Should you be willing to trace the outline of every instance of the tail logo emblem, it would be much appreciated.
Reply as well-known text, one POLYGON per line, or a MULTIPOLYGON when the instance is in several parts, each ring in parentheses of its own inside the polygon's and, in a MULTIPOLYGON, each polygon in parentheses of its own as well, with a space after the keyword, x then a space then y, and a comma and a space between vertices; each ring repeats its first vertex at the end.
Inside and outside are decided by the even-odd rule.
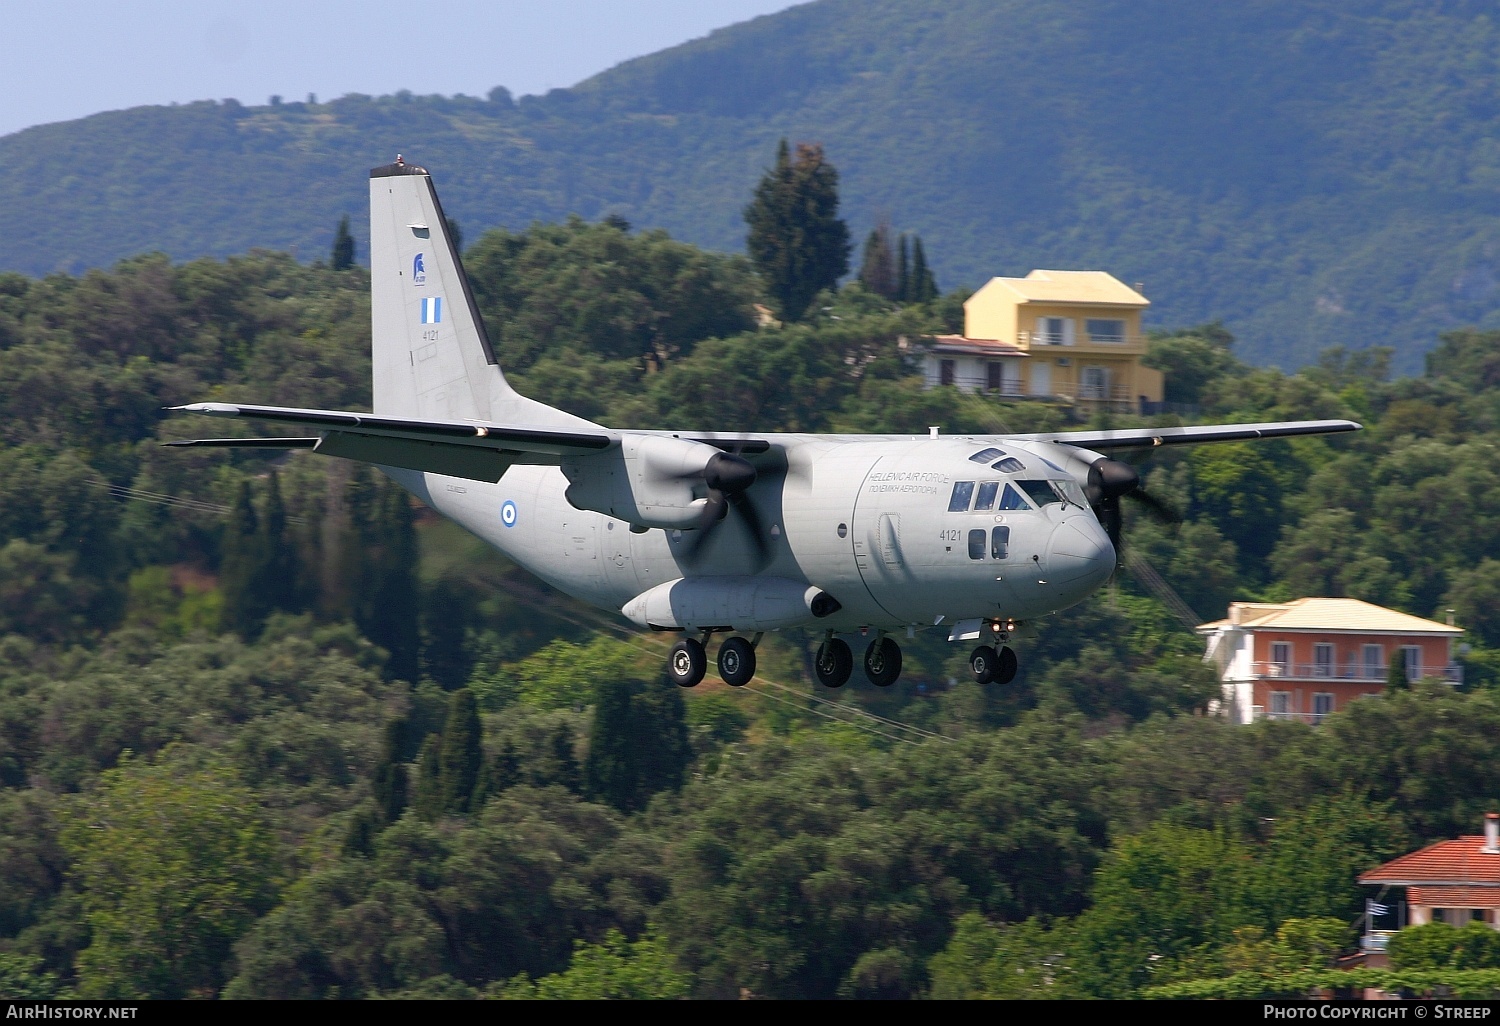
POLYGON ((442 297, 430 297, 421 300, 421 308, 420 323, 425 324, 436 324, 442 322, 442 297))
POLYGON ((514 527, 517 520, 517 508, 514 502, 507 500, 501 507, 501 520, 505 527, 514 527))
POLYGON ((426 278, 423 253, 417 253, 413 259, 412 278, 414 286, 421 286, 425 285, 426 278))

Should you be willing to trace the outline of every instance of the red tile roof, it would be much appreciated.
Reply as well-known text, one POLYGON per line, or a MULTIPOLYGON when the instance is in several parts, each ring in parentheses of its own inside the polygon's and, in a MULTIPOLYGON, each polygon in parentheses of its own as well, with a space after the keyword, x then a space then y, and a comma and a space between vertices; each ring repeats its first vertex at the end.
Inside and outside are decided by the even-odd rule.
POLYGON ((1428 886, 1416 887, 1407 888, 1407 899, 1410 904, 1438 908, 1500 908, 1500 886, 1457 886, 1435 887, 1428 886))
POLYGON ((1486 853, 1481 851, 1485 844, 1484 836, 1464 836, 1457 839, 1439 842, 1394 860, 1361 875, 1358 881, 1365 884, 1430 885, 1434 884, 1500 886, 1500 853, 1486 853))

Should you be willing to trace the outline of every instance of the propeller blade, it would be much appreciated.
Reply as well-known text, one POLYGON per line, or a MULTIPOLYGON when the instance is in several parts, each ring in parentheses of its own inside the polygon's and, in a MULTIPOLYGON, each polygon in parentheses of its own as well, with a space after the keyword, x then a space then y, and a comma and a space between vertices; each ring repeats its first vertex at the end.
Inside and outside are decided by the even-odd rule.
POLYGON ((1141 489, 1137 489, 1128 493, 1127 497, 1142 504, 1159 522, 1169 525, 1176 525, 1182 523, 1182 517, 1176 510, 1166 504, 1161 500, 1141 489))
POLYGON ((750 535, 755 552, 756 566, 757 572, 765 567, 771 560, 770 546, 763 526, 763 522, 754 504, 744 492, 731 495, 729 502, 741 517, 750 535))

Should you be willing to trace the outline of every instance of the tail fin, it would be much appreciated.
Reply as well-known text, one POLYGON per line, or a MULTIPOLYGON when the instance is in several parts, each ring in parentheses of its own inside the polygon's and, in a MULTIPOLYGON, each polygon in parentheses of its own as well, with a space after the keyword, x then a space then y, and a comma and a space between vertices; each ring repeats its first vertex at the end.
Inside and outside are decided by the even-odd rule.
POLYGON ((373 410, 388 416, 580 427, 590 422, 518 395, 505 379, 482 321, 427 170, 399 161, 370 171, 373 410))

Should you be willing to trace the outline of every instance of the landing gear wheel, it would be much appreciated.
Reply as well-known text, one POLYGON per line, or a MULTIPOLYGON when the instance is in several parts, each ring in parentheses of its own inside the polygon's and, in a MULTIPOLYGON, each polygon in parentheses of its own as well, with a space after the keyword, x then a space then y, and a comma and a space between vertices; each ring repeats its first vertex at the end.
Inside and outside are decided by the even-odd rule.
POLYGON ((872 683, 879 687, 888 687, 898 679, 902 664, 902 657, 899 645, 888 637, 880 637, 870 644, 865 653, 864 664, 866 675, 872 683))
POLYGON ((994 648, 982 644, 974 649, 970 657, 970 668, 976 682, 981 685, 991 684, 995 679, 999 658, 994 648))
POLYGON ((829 638, 823 642, 817 653, 814 664, 815 673, 820 683, 829 688, 840 688, 847 682, 853 671, 853 659, 851 650, 847 643, 837 638, 829 638))
POLYGON ((754 648, 748 640, 740 637, 729 637, 721 645, 717 659, 719 673, 725 683, 733 687, 741 687, 748 683, 756 672, 756 656, 754 648))
POLYGON ((1016 676, 1018 669, 1018 660, 1013 650, 1008 646, 1003 646, 998 652, 998 663, 994 675, 994 682, 1002 685, 1010 683, 1016 676))
POLYGON ((688 688, 696 686, 704 677, 707 665, 706 653, 702 644, 695 638, 686 638, 676 643, 670 652, 667 667, 667 674, 670 680, 681 687, 688 688))

